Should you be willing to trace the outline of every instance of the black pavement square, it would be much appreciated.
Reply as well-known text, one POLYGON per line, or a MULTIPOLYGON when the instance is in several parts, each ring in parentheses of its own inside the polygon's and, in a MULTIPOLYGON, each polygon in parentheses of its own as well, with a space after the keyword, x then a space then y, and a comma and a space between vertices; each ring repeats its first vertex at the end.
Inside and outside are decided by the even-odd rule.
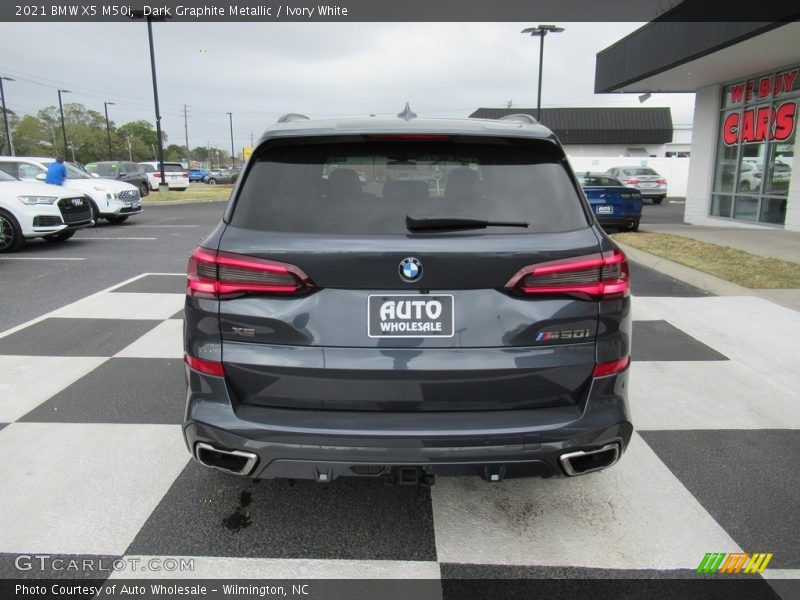
POLYGON ((114 561, 121 558, 120 556, 106 555, 89 555, 42 553, 31 553, 0 553, 0 580, 5 579, 92 579, 99 580, 107 578, 113 571, 114 561))
POLYGON ((147 275, 144 277, 140 278, 112 291, 111 293, 169 293, 184 294, 186 291, 186 275, 147 275))
POLYGON ((329 484, 303 480, 249 480, 210 469, 191 461, 170 488, 128 548, 125 554, 191 556, 434 561, 436 557, 430 490, 422 487, 392 487, 372 479, 341 478, 329 484))
POLYGON ((48 318, 0 339, 0 354, 11 355, 66 356, 112 356, 123 349, 163 321, 156 320, 112 319, 63 318, 48 318))
POLYGON ((170 317, 170 319, 176 319, 183 320, 184 318, 184 311, 182 310, 178 312, 170 317))
POLYGON ((729 360, 727 357, 692 337, 664 320, 655 320, 651 321, 633 321, 632 360, 645 361, 716 361, 729 360))
MULTIPOLYGON (((800 569, 800 470, 796 458, 800 453, 800 430, 693 430, 689 431, 643 431, 639 433, 672 472, 745 552, 771 552, 775 554, 767 568, 800 569)), ((753 402, 768 402, 769 398, 756 398, 753 402)), ((727 550, 723 548, 709 548, 709 552, 727 550)))
POLYGON ((631 291, 634 296, 678 297, 699 297, 713 295, 708 292, 643 266, 631 261, 629 265, 630 271, 631 291))
POLYGON ((186 392, 184 363, 179 359, 147 358, 111 358, 22 417, 20 421, 27 422, 118 423, 141 424, 180 424, 183 420, 186 392))

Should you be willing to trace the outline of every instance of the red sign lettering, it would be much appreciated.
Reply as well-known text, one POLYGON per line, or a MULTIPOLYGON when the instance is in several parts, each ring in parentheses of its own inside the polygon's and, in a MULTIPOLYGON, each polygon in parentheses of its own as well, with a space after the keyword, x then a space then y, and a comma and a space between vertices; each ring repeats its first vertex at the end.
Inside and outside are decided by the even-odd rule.
POLYGON ((797 101, 788 101, 774 109, 766 106, 746 109, 740 113, 734 112, 727 115, 723 121, 722 136, 725 145, 730 146, 740 143, 754 143, 769 140, 785 141, 794 134, 797 118, 797 101))
POLYGON ((791 92, 800 69, 793 69, 795 70, 777 74, 774 79, 771 77, 763 77, 758 80, 748 80, 730 86, 730 104, 737 104, 743 101, 750 102, 755 94, 761 100, 768 98, 772 94, 775 96, 791 92))

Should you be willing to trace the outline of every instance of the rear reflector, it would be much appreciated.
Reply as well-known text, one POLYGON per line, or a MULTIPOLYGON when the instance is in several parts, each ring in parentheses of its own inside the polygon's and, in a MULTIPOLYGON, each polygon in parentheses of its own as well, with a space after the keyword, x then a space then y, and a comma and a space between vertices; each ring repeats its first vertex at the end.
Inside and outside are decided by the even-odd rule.
POLYGON ((593 375, 594 378, 603 377, 619 373, 625 370, 629 365, 630 361, 630 357, 624 357, 624 358, 614 361, 602 363, 597 363, 594 368, 593 375))
POLYGON ((610 299, 629 295, 629 271, 626 257, 621 250, 615 249, 601 254, 576 257, 526 266, 515 274, 504 287, 508 290, 524 294, 563 294, 574 295, 584 299, 610 299))
POLYGON ((210 299, 230 299, 249 293, 272 294, 297 294, 304 293, 314 288, 313 284, 305 273, 295 266, 270 260, 223 252, 215 252, 199 247, 191 255, 187 269, 187 277, 188 281, 187 294, 194 297, 210 299))
POLYGON ((202 373, 214 376, 221 377, 225 375, 222 363, 217 361, 210 361, 193 357, 187 354, 185 357, 185 361, 189 367, 202 373))

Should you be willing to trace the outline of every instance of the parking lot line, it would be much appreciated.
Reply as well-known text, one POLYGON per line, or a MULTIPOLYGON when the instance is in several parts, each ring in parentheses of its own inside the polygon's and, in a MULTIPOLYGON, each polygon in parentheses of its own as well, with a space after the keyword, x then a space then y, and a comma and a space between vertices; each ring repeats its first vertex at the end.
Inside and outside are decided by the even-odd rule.
POLYGON ((83 237, 79 239, 82 241, 105 240, 156 240, 159 238, 153 237, 93 237, 83 237))
POLYGON ((73 257, 21 257, 9 256, 7 257, 0 257, 0 260, 6 260, 10 261, 15 260, 45 260, 68 261, 80 261, 85 260, 85 258, 73 257))

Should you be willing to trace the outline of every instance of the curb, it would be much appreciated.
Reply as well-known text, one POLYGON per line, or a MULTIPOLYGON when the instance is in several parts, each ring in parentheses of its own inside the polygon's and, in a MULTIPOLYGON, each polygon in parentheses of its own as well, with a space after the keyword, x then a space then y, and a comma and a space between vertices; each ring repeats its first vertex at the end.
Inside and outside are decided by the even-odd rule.
POLYGON ((620 247, 631 261, 693 286, 717 296, 746 296, 757 297, 800 312, 800 290, 767 290, 747 288, 717 277, 654 255, 615 240, 613 242, 620 247))
POLYGON ((204 200, 198 199, 192 199, 166 200, 162 201, 154 200, 149 201, 145 199, 143 201, 143 206, 145 207, 170 206, 186 204, 202 204, 220 202, 228 202, 230 198, 225 198, 223 199, 208 199, 204 200))

